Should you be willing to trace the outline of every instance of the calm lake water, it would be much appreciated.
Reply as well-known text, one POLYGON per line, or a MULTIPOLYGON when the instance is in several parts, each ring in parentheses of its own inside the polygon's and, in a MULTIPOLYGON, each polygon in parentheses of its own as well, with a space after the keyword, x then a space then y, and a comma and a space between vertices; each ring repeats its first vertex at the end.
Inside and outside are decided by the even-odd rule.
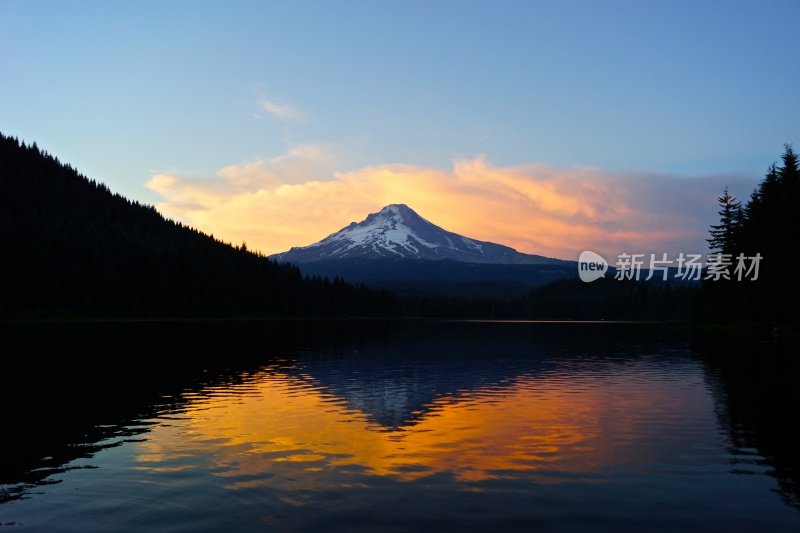
POLYGON ((3 456, 0 462, 0 530, 83 531, 226 531, 249 530, 373 531, 504 530, 800 530, 797 476, 797 364, 791 355, 769 346, 729 352, 664 327, 626 324, 434 323, 400 324, 345 322, 328 324, 164 324, 7 327, 3 334, 11 349, 3 355, 3 456), (81 350, 83 361, 65 361, 65 346, 81 350))

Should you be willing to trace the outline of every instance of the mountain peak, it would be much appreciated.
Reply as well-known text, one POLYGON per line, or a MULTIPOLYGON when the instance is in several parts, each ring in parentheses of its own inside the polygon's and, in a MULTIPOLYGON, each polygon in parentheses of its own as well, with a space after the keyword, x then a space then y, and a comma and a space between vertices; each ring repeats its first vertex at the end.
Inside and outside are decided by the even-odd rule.
POLYGON ((377 259, 382 258, 428 260, 450 260, 469 263, 504 264, 532 264, 547 263, 553 260, 539 256, 523 254, 507 246, 472 239, 447 231, 423 218, 406 204, 388 204, 378 211, 370 214, 362 221, 352 223, 315 244, 290 250, 271 257, 278 260, 299 263, 348 259, 377 259))
POLYGON ((408 205, 404 204, 390 204, 383 207, 379 212, 381 214, 389 214, 387 213, 400 214, 406 212, 416 214, 408 205))
POLYGON ((390 204, 385 206, 375 213, 371 213, 368 217, 373 216, 393 217, 398 216, 408 216, 419 217, 419 215, 415 212, 406 204, 390 204))
POLYGON ((422 218, 415 211, 405 204, 390 204, 385 206, 380 211, 368 215, 373 217, 378 216, 389 218, 397 218, 401 223, 404 218, 422 218))

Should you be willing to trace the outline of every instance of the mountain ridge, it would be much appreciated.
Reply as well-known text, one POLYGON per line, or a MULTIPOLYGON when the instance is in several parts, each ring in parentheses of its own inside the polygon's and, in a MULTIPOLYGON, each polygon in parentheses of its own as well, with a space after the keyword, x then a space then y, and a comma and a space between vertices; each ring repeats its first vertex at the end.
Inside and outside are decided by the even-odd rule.
POLYGON ((522 253, 508 246, 470 238, 446 230, 425 219, 405 204, 389 204, 377 212, 371 213, 362 221, 351 223, 314 244, 302 247, 294 247, 287 251, 269 256, 276 261, 303 264, 325 261, 378 259, 409 259, 425 261, 449 260, 464 263, 497 264, 513 265, 564 264, 568 261, 522 253))

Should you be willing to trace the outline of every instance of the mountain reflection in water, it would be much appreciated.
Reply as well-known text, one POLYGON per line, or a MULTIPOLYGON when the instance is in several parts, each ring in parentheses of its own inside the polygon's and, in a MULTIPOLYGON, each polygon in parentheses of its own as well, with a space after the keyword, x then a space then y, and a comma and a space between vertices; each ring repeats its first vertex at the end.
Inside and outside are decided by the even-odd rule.
MULTIPOLYGON (((51 437, 35 459, 22 453, 4 456, 5 504, 0 505, 0 521, 59 529, 135 529, 148 525, 189 530, 272 526, 280 529, 482 527, 557 527, 562 529, 640 527, 796 527, 800 522, 796 507, 795 460, 778 442, 788 434, 738 406, 759 404, 737 398, 769 383, 767 372, 747 391, 736 380, 738 375, 706 346, 697 346, 671 331, 642 325, 497 324, 348 324, 347 328, 297 324, 274 331, 261 324, 216 326, 203 331, 186 324, 133 335, 123 325, 102 332, 86 327, 90 347, 120 346, 117 356, 125 361, 149 349, 147 369, 113 380, 122 399, 160 365, 162 379, 122 410, 91 409, 93 395, 74 392, 85 415, 76 421, 85 439, 51 437), (184 363, 183 370, 165 362, 171 357, 184 363), (6 466, 21 457, 21 469, 6 466)), ((66 340, 62 331, 51 344, 27 343, 29 350, 47 349, 66 340)), ((43 422, 35 407, 23 403, 20 410, 43 422)), ((49 401, 71 403, 70 395, 63 390, 49 401)), ((82 385, 107 378, 107 369, 82 385)), ((783 402, 797 401, 789 392, 783 393, 783 402)), ((22 451, 27 435, 18 433, 22 451)))

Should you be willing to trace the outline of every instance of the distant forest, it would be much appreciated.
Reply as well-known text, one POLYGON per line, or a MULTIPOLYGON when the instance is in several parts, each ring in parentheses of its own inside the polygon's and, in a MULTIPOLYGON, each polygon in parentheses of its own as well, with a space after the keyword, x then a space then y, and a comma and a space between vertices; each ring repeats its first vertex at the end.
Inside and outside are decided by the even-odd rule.
POLYGON ((391 317, 509 319, 673 319, 712 323, 797 323, 798 282, 793 270, 798 258, 798 184, 800 180, 796 153, 787 146, 780 166, 774 164, 744 207, 725 191, 720 198, 720 223, 711 227, 710 248, 731 256, 760 253, 764 257, 758 281, 717 280, 700 285, 607 280, 585 283, 573 278, 553 281, 517 298, 406 297, 319 277, 304 277, 295 266, 276 263, 242 245, 236 246, 164 217, 153 208, 112 193, 105 185, 91 180, 37 147, 0 133, 0 244, 4 253, 0 265, 0 318, 117 317, 157 318, 184 317, 268 318, 273 317, 391 317))

